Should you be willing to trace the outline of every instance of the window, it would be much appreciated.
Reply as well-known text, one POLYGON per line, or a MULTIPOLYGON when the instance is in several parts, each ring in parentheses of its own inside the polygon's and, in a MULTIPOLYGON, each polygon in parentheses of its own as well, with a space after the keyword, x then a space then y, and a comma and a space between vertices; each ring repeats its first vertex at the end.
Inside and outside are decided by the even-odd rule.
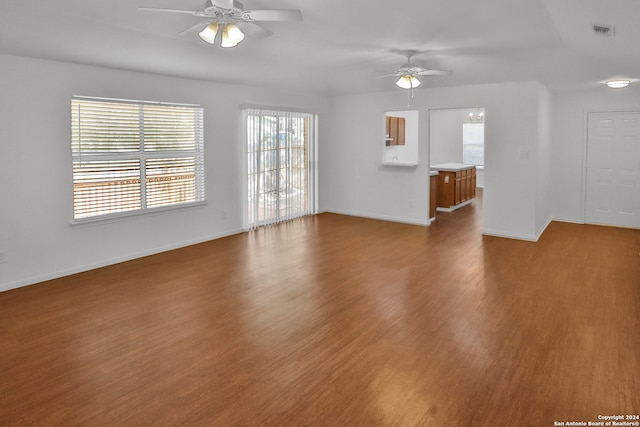
POLYGON ((463 125, 463 163, 466 164, 480 166, 484 165, 484 123, 465 122, 463 125))
POLYGON ((200 106, 74 97, 71 102, 74 220, 95 219, 149 211, 155 209, 186 205, 204 201, 203 110, 200 106))
POLYGON ((315 115, 305 113, 251 109, 247 109, 246 115, 248 194, 247 226, 252 228, 315 213, 315 179, 314 156, 315 115))

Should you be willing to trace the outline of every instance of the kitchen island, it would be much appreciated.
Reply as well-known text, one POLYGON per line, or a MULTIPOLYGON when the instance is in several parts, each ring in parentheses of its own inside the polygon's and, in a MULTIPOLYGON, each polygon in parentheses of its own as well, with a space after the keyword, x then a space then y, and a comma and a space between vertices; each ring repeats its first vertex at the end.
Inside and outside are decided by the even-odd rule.
POLYGON ((459 163, 448 163, 431 166, 431 171, 438 171, 437 179, 436 202, 437 210, 449 212, 456 210, 471 203, 476 194, 476 167, 472 165, 467 165, 459 163))

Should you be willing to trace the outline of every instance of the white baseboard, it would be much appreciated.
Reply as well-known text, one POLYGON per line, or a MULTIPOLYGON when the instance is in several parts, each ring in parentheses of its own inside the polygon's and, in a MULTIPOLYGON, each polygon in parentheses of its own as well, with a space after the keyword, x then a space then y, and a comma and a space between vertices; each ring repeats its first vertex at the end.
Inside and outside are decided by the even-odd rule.
POLYGON ((585 224, 585 221, 581 219, 570 218, 556 217, 552 217, 553 221, 563 222, 568 223, 581 224, 585 224))
POLYGON ((448 212, 452 212, 463 207, 468 205, 472 203, 473 199, 471 199, 456 205, 448 207, 450 208, 441 207, 437 207, 436 209, 437 211, 448 212))
POLYGON ((393 222, 404 223, 414 225, 426 226, 430 225, 431 221, 426 219, 424 220, 418 220, 398 217, 382 215, 368 213, 356 211, 328 209, 324 211, 324 212, 344 215, 379 220, 393 222))
POLYGON ((552 217, 550 215, 540 229, 538 231, 536 235, 536 241, 535 239, 536 243, 538 240, 542 235, 548 226, 552 221, 552 217))
POLYGON ((483 235, 521 240, 534 242, 538 241, 536 235, 530 234, 526 234, 507 232, 503 230, 495 230, 483 228, 482 233, 483 235))
POLYGON ((508 238, 533 242, 537 242, 550 223, 553 221, 552 217, 549 217, 543 225, 536 234, 527 234, 507 232, 502 230, 495 230, 483 228, 482 233, 484 235, 508 238))
MULTIPOLYGON (((95 263, 88 264, 41 275, 34 276, 16 281, 0 284, 0 292, 18 288, 74 274, 123 262, 180 248, 245 232, 244 228, 240 228, 220 233, 149 250, 100 261, 95 263)), ((547 228, 551 221, 555 221, 580 224, 584 224, 584 221, 572 218, 550 217, 535 235, 506 232, 502 230, 482 229, 482 235, 508 238, 536 242, 547 228)), ((319 213, 332 213, 378 220, 425 226, 430 225, 433 220, 418 220, 346 210, 322 209, 319 213)))
POLYGON ((125 255, 88 264, 41 275, 34 276, 16 281, 0 284, 0 292, 40 283, 46 281, 103 267, 128 261, 139 258, 185 247, 245 232, 245 229, 236 229, 187 241, 135 253, 125 255))

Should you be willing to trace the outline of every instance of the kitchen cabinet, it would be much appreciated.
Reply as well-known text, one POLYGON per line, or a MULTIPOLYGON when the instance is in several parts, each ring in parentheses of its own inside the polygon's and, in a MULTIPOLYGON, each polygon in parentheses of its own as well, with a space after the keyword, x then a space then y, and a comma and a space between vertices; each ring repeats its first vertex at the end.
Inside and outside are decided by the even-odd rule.
POLYGON ((451 211, 470 204, 476 193, 476 170, 475 166, 455 163, 447 163, 449 164, 433 165, 430 170, 438 172, 437 178, 436 203, 438 210, 451 211))
POLYGON ((386 116, 386 125, 387 145, 405 145, 405 123, 406 119, 402 117, 386 116))
POLYGON ((440 172, 434 171, 430 171, 430 187, 429 210, 429 219, 435 219, 437 203, 437 177, 440 172))

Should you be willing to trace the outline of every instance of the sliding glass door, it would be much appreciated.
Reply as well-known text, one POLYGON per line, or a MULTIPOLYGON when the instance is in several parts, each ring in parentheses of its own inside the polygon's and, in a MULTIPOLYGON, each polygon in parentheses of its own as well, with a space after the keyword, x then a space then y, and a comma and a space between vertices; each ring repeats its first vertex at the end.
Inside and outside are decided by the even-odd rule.
POLYGON ((306 113, 266 110, 260 109, 245 109, 246 125, 248 200, 247 207, 247 228, 254 228, 262 225, 271 224, 310 214, 315 213, 315 148, 313 142, 315 134, 315 116, 306 113))

